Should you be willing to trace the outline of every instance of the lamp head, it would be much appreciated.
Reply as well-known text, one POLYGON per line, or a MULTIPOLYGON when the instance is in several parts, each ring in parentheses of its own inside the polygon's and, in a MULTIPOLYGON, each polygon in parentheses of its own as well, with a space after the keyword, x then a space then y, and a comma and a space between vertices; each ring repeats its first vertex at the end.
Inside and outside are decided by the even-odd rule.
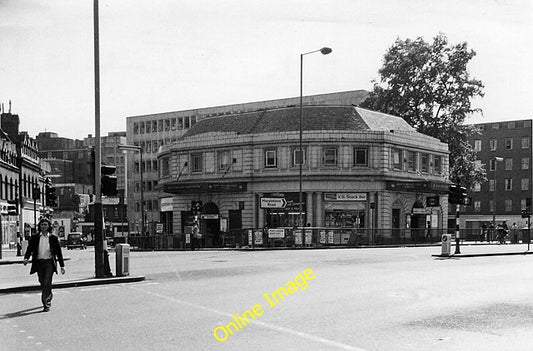
POLYGON ((320 49, 320 52, 324 55, 326 55, 332 52, 332 49, 327 47, 322 47, 324 48, 320 49))

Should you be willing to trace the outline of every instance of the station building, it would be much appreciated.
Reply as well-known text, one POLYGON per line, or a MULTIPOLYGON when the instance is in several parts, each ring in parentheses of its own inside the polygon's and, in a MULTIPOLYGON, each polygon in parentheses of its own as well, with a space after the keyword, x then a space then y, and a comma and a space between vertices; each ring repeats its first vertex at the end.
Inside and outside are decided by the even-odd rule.
POLYGON ((297 106, 258 109, 254 111, 217 115, 199 120, 173 143, 160 147, 158 155, 158 187, 162 192, 160 196, 161 217, 166 219, 164 226, 176 234, 185 233, 194 220, 200 220, 206 246, 217 246, 221 233, 234 230, 303 226, 327 228, 359 228, 380 231, 383 241, 398 242, 400 236, 411 238, 422 235, 428 227, 446 229, 448 208, 448 146, 437 139, 417 132, 399 117, 376 112, 350 105, 304 105, 302 117, 297 106), (196 216, 192 211, 192 202, 201 201, 203 206, 201 214, 196 216), (302 138, 302 158, 300 154, 300 131, 302 138), (300 204, 300 185, 303 199, 300 204))

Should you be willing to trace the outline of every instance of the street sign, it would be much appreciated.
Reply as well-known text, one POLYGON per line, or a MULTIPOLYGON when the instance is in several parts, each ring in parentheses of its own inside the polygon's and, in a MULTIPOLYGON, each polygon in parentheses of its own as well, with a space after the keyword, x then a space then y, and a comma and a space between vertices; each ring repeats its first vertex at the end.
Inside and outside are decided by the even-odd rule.
POLYGON ((264 209, 267 208, 285 208, 287 204, 287 202, 285 198, 270 198, 262 197, 260 200, 260 208, 264 209))
POLYGON ((285 230, 282 228, 270 228, 272 229, 268 229, 268 237, 271 238, 284 238, 285 236, 285 230))

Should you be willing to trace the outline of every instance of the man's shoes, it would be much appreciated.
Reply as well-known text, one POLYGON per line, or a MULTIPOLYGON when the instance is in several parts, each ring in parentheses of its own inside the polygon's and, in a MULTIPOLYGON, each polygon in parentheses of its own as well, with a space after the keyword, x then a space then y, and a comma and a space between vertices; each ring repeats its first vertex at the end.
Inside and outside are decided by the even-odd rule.
POLYGON ((50 307, 46 307, 46 305, 43 309, 43 312, 49 312, 50 311, 50 307))

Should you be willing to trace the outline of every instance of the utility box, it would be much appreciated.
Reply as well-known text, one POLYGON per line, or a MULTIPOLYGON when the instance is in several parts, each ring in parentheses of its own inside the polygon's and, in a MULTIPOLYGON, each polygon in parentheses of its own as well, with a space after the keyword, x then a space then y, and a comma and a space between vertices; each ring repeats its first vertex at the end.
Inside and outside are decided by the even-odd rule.
POLYGON ((451 234, 443 234, 441 240, 442 247, 441 256, 450 256, 451 252, 451 234))
POLYGON ((130 245, 128 244, 117 244, 115 248, 116 256, 116 276, 129 276, 129 265, 130 245))

